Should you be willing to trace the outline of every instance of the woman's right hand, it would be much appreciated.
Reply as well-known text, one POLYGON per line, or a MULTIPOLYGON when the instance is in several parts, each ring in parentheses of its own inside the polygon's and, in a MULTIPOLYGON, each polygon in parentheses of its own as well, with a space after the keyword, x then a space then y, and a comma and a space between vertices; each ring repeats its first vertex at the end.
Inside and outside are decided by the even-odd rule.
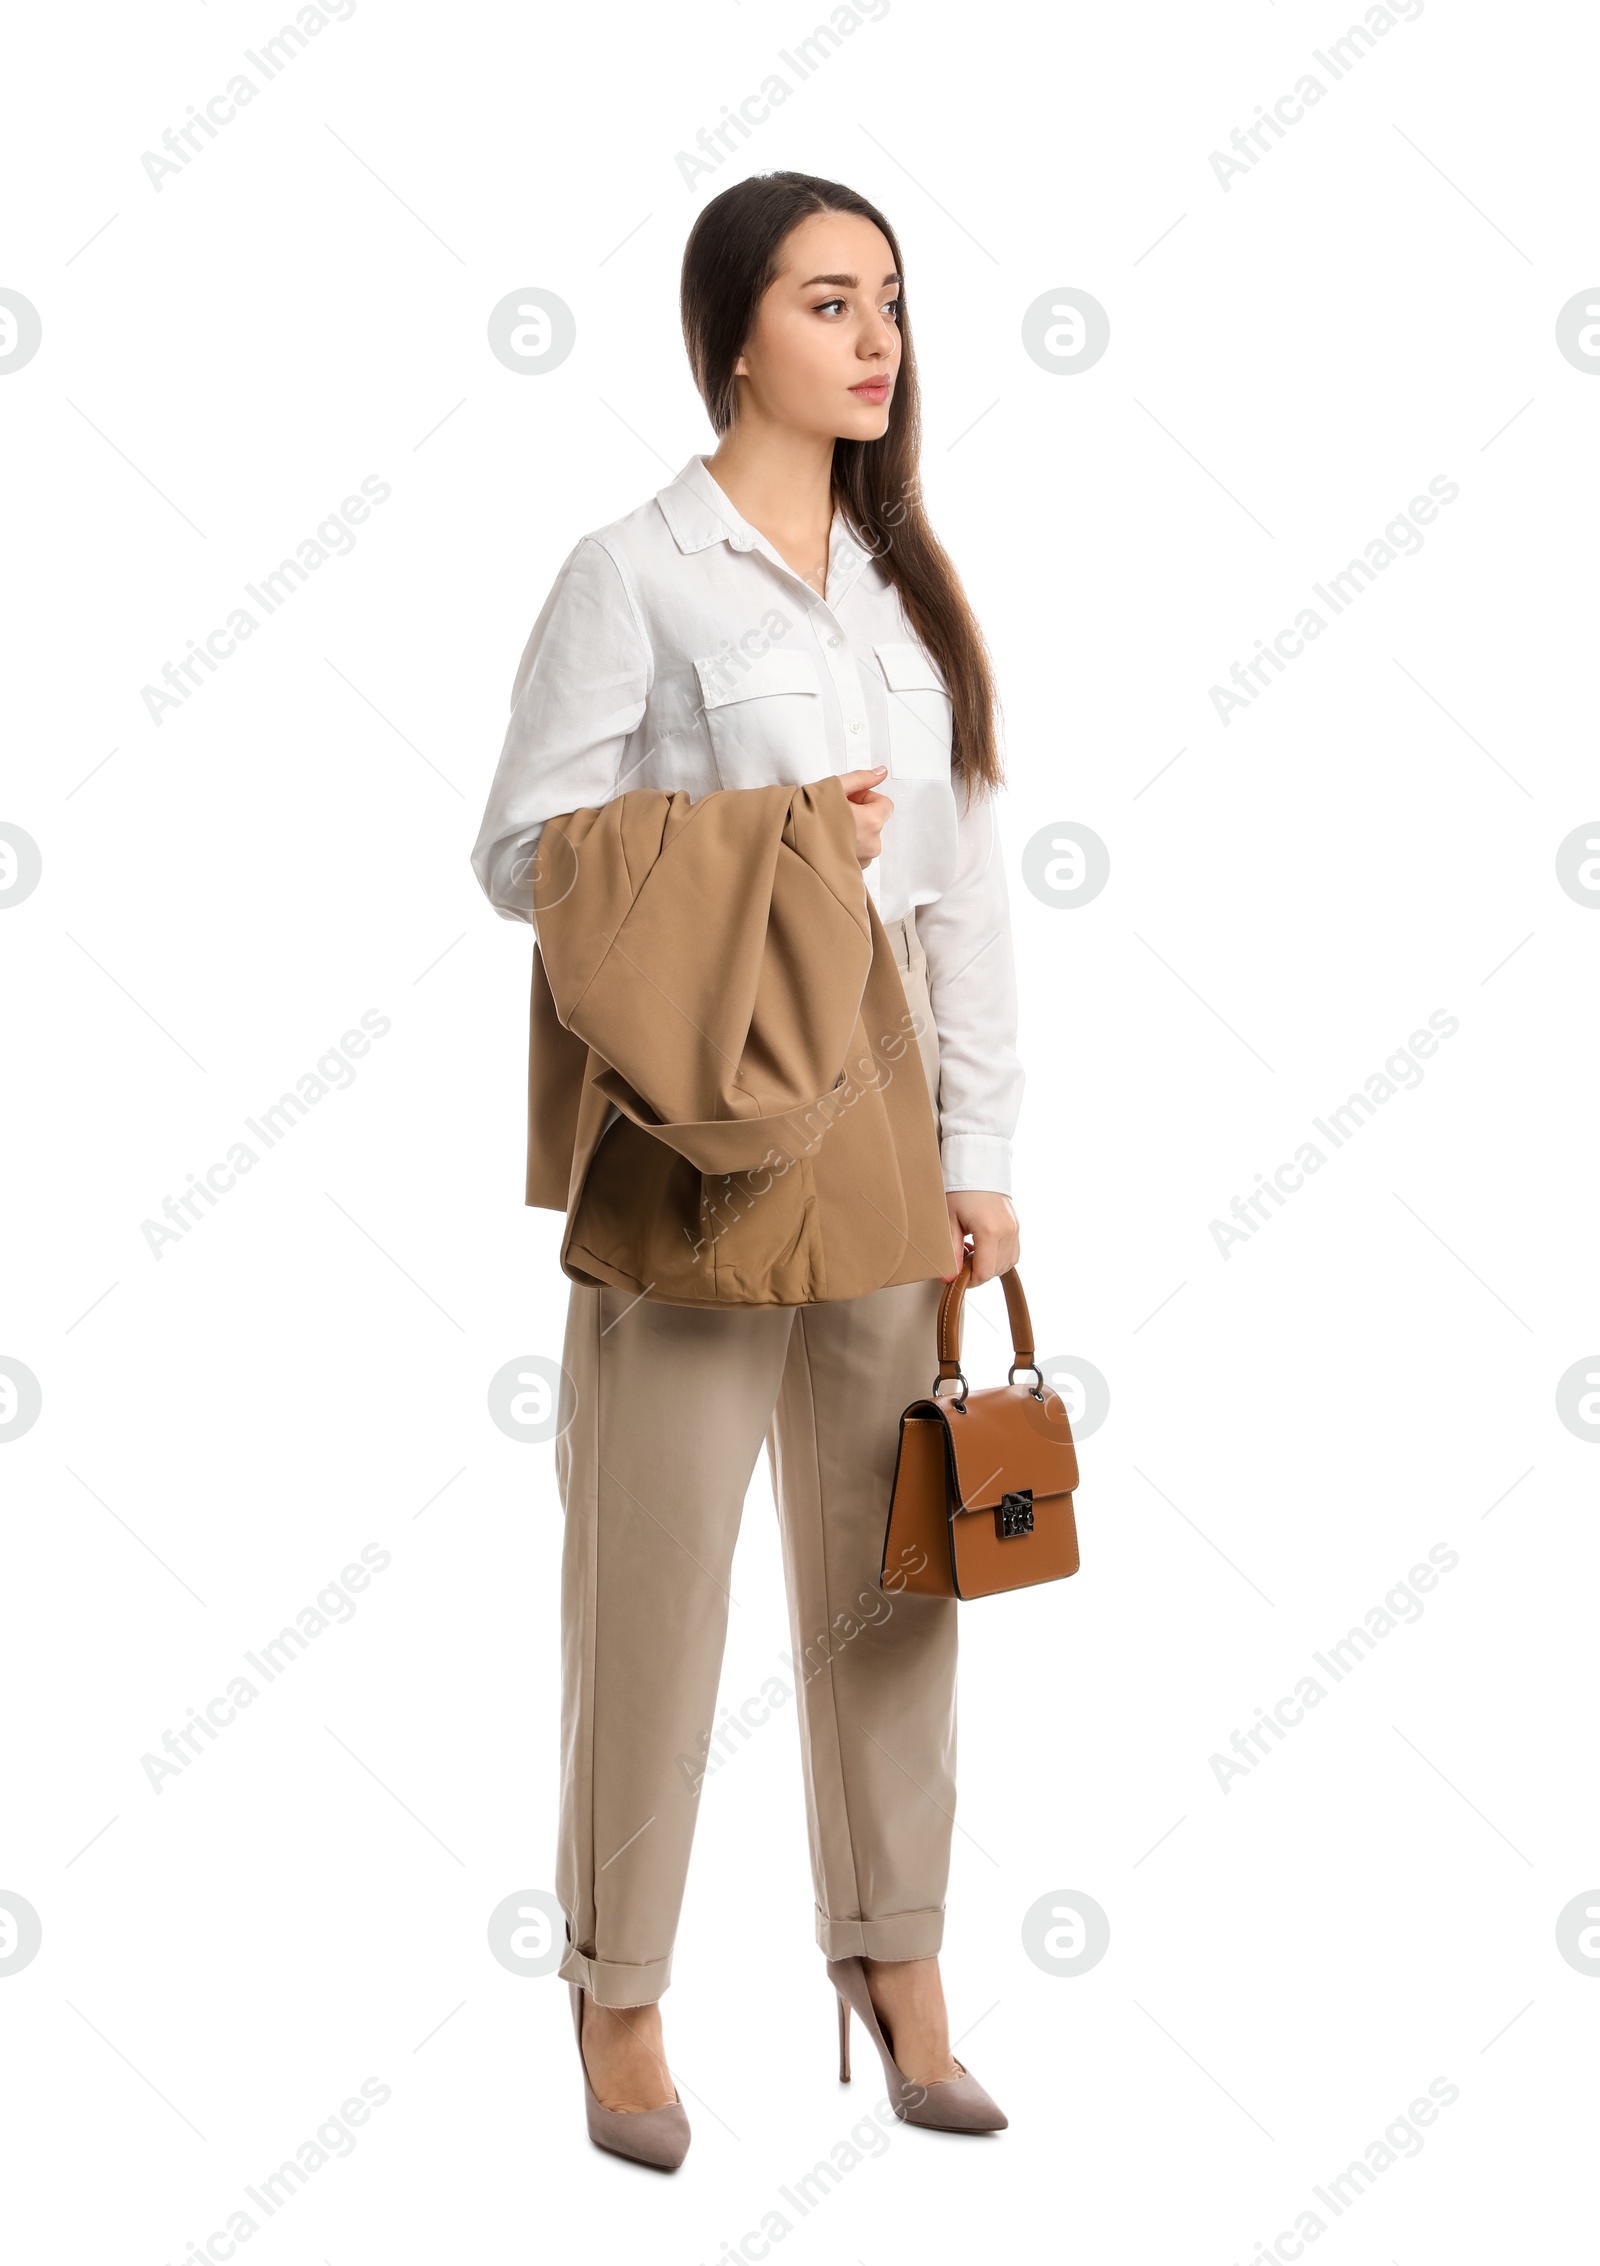
POLYGON ((844 772, 839 776, 854 817, 858 865, 864 868, 880 855, 882 829, 892 814, 894 806, 891 799, 876 791, 876 784, 886 776, 887 765, 844 772))

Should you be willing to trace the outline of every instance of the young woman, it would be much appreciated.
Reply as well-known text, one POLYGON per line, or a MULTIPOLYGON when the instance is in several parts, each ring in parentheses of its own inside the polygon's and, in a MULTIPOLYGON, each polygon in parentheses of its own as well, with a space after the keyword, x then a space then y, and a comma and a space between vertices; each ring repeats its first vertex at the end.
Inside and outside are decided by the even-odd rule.
MULTIPOLYGON (((980 631, 918 496, 919 407, 897 240, 873 205, 841 185, 788 171, 745 181, 711 200, 691 231, 682 268, 682 313, 689 358, 719 443, 636 511, 578 541, 529 637, 473 867, 503 915, 534 921, 535 848, 544 822, 638 788, 712 794, 840 775, 854 815, 857 860, 901 972, 935 1109, 955 1269, 987 1281, 1019 1260, 1009 1161, 1022 1092, 1007 889, 992 807, 1001 779, 990 672, 980 631)), ((556 1448, 564 1513, 562 1793, 557 1883, 592 2138, 624 2155, 675 2166, 689 2142, 659 2022, 699 1796, 680 1758, 708 1753, 726 1622, 726 1585, 745 1492, 765 1439, 782 1527, 820 1947, 839 1996, 842 2046, 853 2007, 882 2055, 891 2097, 907 2121, 957 2130, 995 2130, 1007 2120, 952 2054, 938 1967, 954 1799, 956 1603, 882 1592, 878 1574, 901 1408, 928 1388, 943 1272, 923 1280, 800 1307, 690 1308, 572 1281, 563 1356, 577 1410, 556 1448)))

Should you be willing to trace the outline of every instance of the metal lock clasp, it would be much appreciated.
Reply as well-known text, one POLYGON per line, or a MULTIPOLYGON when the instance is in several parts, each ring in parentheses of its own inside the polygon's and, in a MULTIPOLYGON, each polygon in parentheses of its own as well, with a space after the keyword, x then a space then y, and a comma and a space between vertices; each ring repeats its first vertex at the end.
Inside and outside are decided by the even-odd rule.
POLYGON ((999 1538, 1006 1539, 1032 1533, 1034 1529, 1033 1497, 1031 1488, 1003 1493, 997 1515, 999 1538))

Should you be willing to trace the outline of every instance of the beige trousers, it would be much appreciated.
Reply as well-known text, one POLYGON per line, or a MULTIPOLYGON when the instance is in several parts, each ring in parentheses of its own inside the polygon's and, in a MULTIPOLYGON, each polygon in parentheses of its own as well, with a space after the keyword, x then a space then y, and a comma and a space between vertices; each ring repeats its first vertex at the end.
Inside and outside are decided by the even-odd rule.
MULTIPOLYGON (((571 1284, 563 1360, 575 1392, 575 1415, 555 1448, 565 1527, 562 1587, 562 1771, 556 1887, 570 1935, 560 1972, 608 2006, 650 2003, 667 1989, 705 1759, 712 1749, 732 1558, 746 1492, 765 1438, 782 1536, 819 1946, 828 1957, 923 1958, 940 1950, 954 1804, 956 1603, 879 1587, 883 1541, 901 1408, 931 1388, 941 1281, 933 1278, 850 1299, 782 1309, 691 1308, 638 1299, 620 1289, 571 1284)), ((899 962, 937 1115, 938 1053, 922 951, 911 915, 885 928, 899 962)), ((941 1249, 928 1263, 949 1270, 952 1253, 941 1249)))

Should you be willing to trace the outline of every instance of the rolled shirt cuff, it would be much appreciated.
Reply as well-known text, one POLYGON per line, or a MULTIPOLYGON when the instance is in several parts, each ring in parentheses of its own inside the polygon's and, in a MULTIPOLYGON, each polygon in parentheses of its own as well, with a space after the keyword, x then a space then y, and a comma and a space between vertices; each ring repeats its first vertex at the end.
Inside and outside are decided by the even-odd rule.
POLYGON ((940 1143, 943 1184, 947 1192, 972 1189, 1012 1195, 1012 1142, 1006 1137, 973 1133, 958 1133, 945 1136, 940 1143))

